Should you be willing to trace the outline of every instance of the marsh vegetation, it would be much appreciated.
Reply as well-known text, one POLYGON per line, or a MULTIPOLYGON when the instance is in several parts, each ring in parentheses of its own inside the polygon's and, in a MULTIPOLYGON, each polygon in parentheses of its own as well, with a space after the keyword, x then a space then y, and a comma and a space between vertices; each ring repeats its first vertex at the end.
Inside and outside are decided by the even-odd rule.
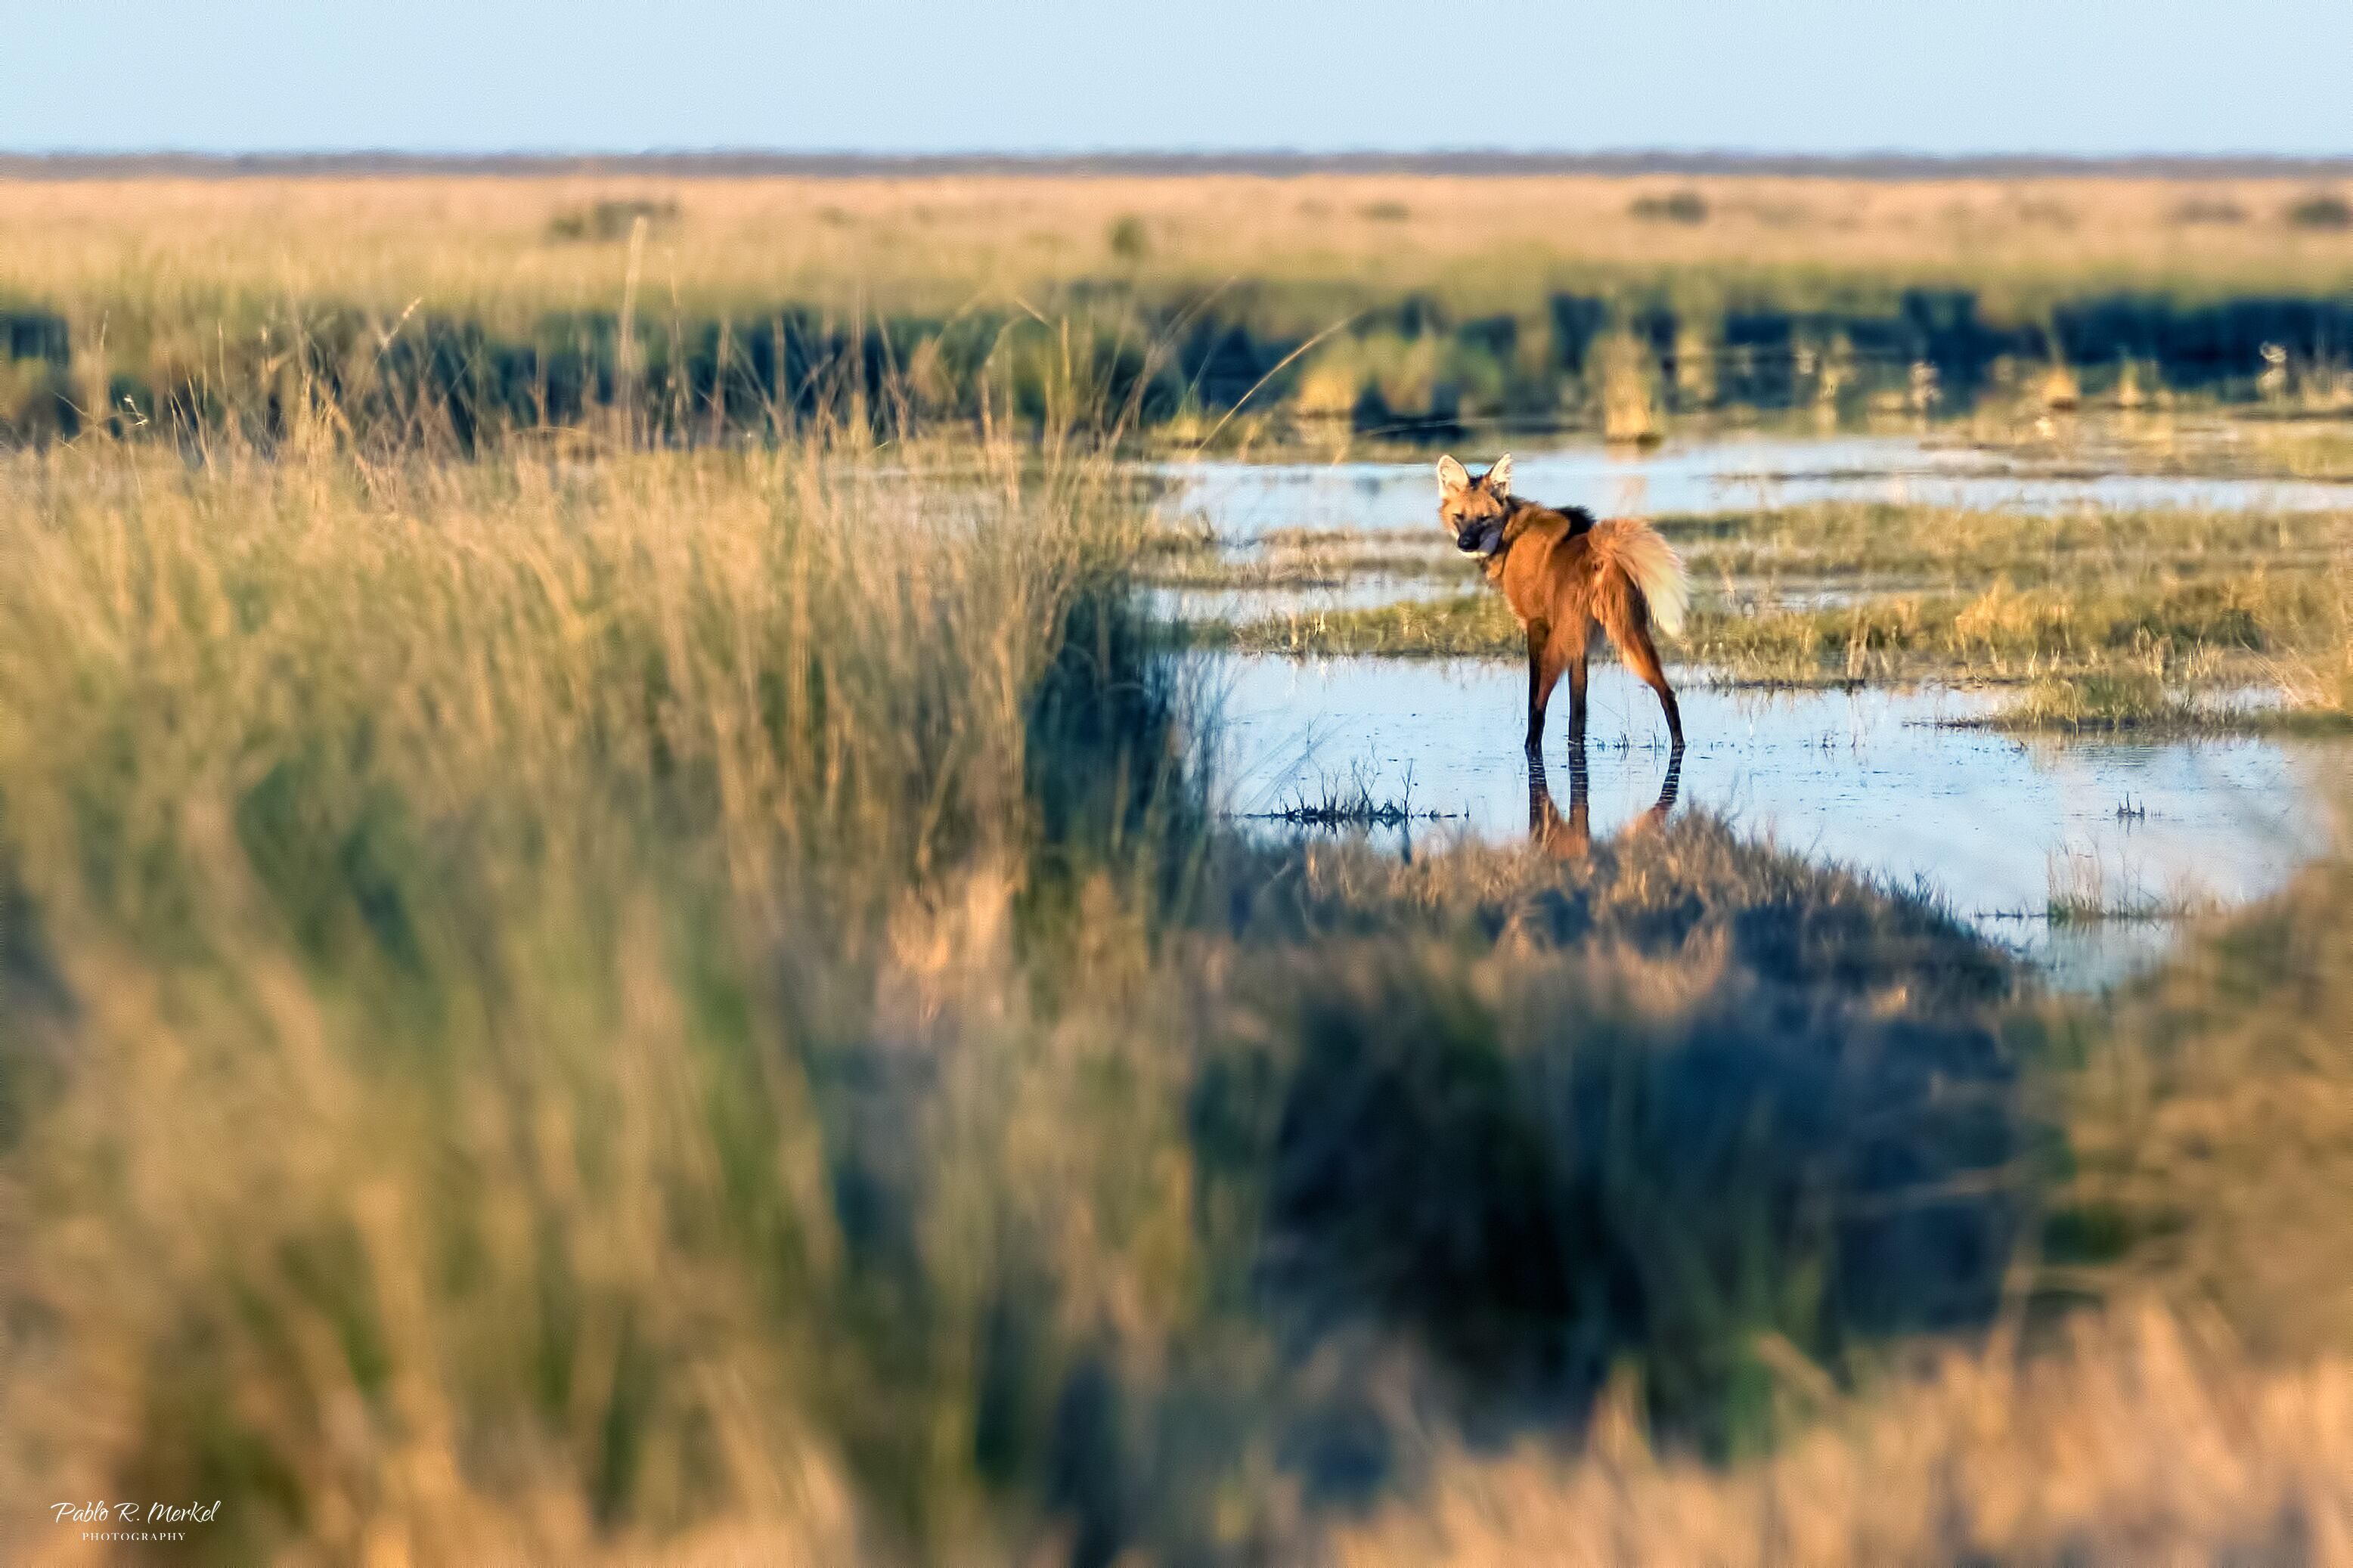
MULTIPOLYGON (((1185 627, 1152 612, 1154 589, 1446 579, 1458 565, 1388 532, 1293 518, 1246 552, 1216 520, 1171 516, 1167 447, 1283 435, 1233 411, 1267 365, 1192 347, 1216 298, 1250 313, 1249 356, 1382 300, 1388 326, 1334 334, 1324 397, 1410 401, 1462 369, 1463 322, 1514 310, 1623 334, 1649 417, 1745 395, 1642 353, 1629 300, 1758 285, 1821 304, 1834 252, 1887 310, 1940 277, 2004 311, 2053 309, 2083 282, 2313 301, 2343 278, 2342 239, 2261 183, 2215 184, 2243 220, 2183 224, 2163 183, 2028 190, 1692 181, 1697 209, 1640 184, 1341 180, 1271 203, 1264 182, 652 182, 579 180, 1 184, 0 564, 0 1556, 103 1561, 26 1500, 132 1494, 224 1500, 192 1561, 1482 1562, 1609 1548, 1658 1563, 1786 1540, 1820 1559, 2204 1552, 2323 1539, 2345 1516, 2337 1386, 2353 1281, 2326 1245, 2353 907, 2336 851, 2204 926, 2121 994, 2070 998, 1934 888, 1812 860, 1715 811, 1690 774, 1630 822, 1592 811, 1579 755, 1501 839, 1427 816, 1457 803, 1357 775, 1293 801, 1301 823, 1239 820, 1197 647, 1489 653, 1486 599, 1185 627), (2239 1461, 2189 1492, 2154 1478, 2209 1440, 2239 1461), (1982 277, 1947 277, 1955 232, 1998 236, 1982 277), (2179 230, 2159 276, 2139 242, 2179 230)), ((2001 682, 2108 722, 2147 702, 2257 685, 2309 716, 2344 711, 2352 664, 2342 510, 1999 510, 1831 500, 1665 518, 1707 592, 1682 656, 1742 680, 2001 682)), ((1543 397, 1607 423, 1609 394, 1543 348, 1543 397)), ((2054 876, 2051 900, 2092 918, 2121 900, 2054 876)))

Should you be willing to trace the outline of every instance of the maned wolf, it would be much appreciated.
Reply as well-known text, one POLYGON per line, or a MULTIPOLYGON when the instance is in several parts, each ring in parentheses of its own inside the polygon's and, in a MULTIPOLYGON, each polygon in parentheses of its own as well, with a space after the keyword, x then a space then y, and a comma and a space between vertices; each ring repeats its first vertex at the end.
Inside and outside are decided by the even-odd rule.
POLYGON ((1554 510, 1510 495, 1511 457, 1505 455, 1477 480, 1451 455, 1440 459, 1437 470, 1441 488, 1440 519, 1462 553, 1478 557, 1525 629, 1529 673, 1526 752, 1538 756, 1548 695, 1564 671, 1570 681, 1572 745, 1582 745, 1585 729, 1588 651, 1599 626, 1630 668, 1659 693, 1676 753, 1684 746, 1678 706, 1650 633, 1653 624, 1672 635, 1682 623, 1689 592, 1681 562, 1662 538, 1644 521, 1621 518, 1599 522, 1582 508, 1554 510))

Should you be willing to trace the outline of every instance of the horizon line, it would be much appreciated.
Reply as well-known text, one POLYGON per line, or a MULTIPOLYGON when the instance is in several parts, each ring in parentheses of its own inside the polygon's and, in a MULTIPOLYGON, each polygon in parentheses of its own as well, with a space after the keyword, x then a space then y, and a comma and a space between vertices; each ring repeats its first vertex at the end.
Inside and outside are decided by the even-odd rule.
POLYGON ((175 175, 211 178, 357 175, 521 175, 634 174, 686 177, 860 178, 957 175, 1115 176, 1381 174, 1482 176, 1556 174, 1825 177, 1880 179, 2109 175, 2145 178, 2353 177, 2353 153, 2326 155, 2221 153, 2079 153, 2008 151, 1935 153, 1889 149, 1832 153, 1717 149, 1508 150, 1468 148, 1398 151, 1116 149, 1085 152, 871 152, 721 147, 628 152, 517 149, 483 152, 331 149, 88 151, 84 150, 0 151, 0 179, 134 178, 175 175))

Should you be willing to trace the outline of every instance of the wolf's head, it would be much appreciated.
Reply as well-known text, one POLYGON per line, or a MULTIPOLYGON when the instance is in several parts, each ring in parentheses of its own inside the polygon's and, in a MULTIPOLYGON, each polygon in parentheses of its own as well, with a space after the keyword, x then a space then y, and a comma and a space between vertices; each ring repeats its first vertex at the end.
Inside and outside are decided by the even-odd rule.
POLYGON ((1461 553, 1483 558, 1493 556, 1503 546, 1504 527, 1511 511, 1508 486, 1513 458, 1506 453, 1482 476, 1473 480, 1461 463, 1450 455, 1440 459, 1436 470, 1440 484, 1440 520, 1461 553))

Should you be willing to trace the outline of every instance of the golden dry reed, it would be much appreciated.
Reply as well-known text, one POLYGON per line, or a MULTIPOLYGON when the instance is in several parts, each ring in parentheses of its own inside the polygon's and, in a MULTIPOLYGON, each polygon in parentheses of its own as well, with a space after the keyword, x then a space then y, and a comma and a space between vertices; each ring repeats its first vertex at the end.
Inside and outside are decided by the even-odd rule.
POLYGON ((1917 1380, 1819 1406, 1816 1426, 1770 1459, 1729 1473, 1651 1449, 1622 1412, 1607 1416, 1585 1454, 1565 1462, 1535 1452, 1488 1464, 1457 1454, 1442 1462, 1427 1500, 1343 1534, 1334 1557, 1348 1568, 1489 1568, 1537 1563, 1568 1568, 1927 1568, 1961 1562, 2126 1567, 2153 1563, 2353 1563, 2353 1365, 2338 1355, 2289 1373, 2251 1368, 2235 1350, 2206 1342, 2164 1309, 2150 1305, 2077 1324, 2063 1351, 2027 1363, 1949 1352, 1917 1380))
MULTIPOLYGON (((47 1511, 59 1499, 227 1497, 189 1550, 213 1562, 845 1562, 858 1552, 840 1434, 926 1432, 927 1374, 861 1374, 858 1342, 818 1330, 856 1295, 807 1073, 833 1039, 955 1064, 928 1125, 888 1129, 960 1203, 918 1240, 940 1353, 972 1338, 955 1283, 985 1278, 992 1213, 1053 1215, 1052 1185, 1085 1178, 1094 1124, 1123 1167, 1154 1146, 1145 1131, 1033 1103, 1082 1088, 1098 1030, 1030 1032, 1004 941, 1040 825, 1040 696, 1114 526, 1075 478, 960 452, 953 479, 905 451, 899 479, 798 448, 765 455, 368 464, 220 454, 211 466, 103 440, 0 460, 0 1556, 61 1563, 116 1557, 47 1511), (1000 1162, 1035 1120, 1075 1131, 1040 1149, 1037 1193, 955 1174, 961 1162, 1000 1162)), ((929 1527, 977 1544, 969 1471, 921 1443, 867 1458, 923 1498, 929 1527)), ((1150 1210, 1087 1226, 1099 1288, 1121 1288, 1124 1223, 1158 1247, 1150 1210)), ((1149 755, 1069 743, 1093 786, 1149 755)), ((922 1359, 923 1336, 866 1351, 922 1359)))

